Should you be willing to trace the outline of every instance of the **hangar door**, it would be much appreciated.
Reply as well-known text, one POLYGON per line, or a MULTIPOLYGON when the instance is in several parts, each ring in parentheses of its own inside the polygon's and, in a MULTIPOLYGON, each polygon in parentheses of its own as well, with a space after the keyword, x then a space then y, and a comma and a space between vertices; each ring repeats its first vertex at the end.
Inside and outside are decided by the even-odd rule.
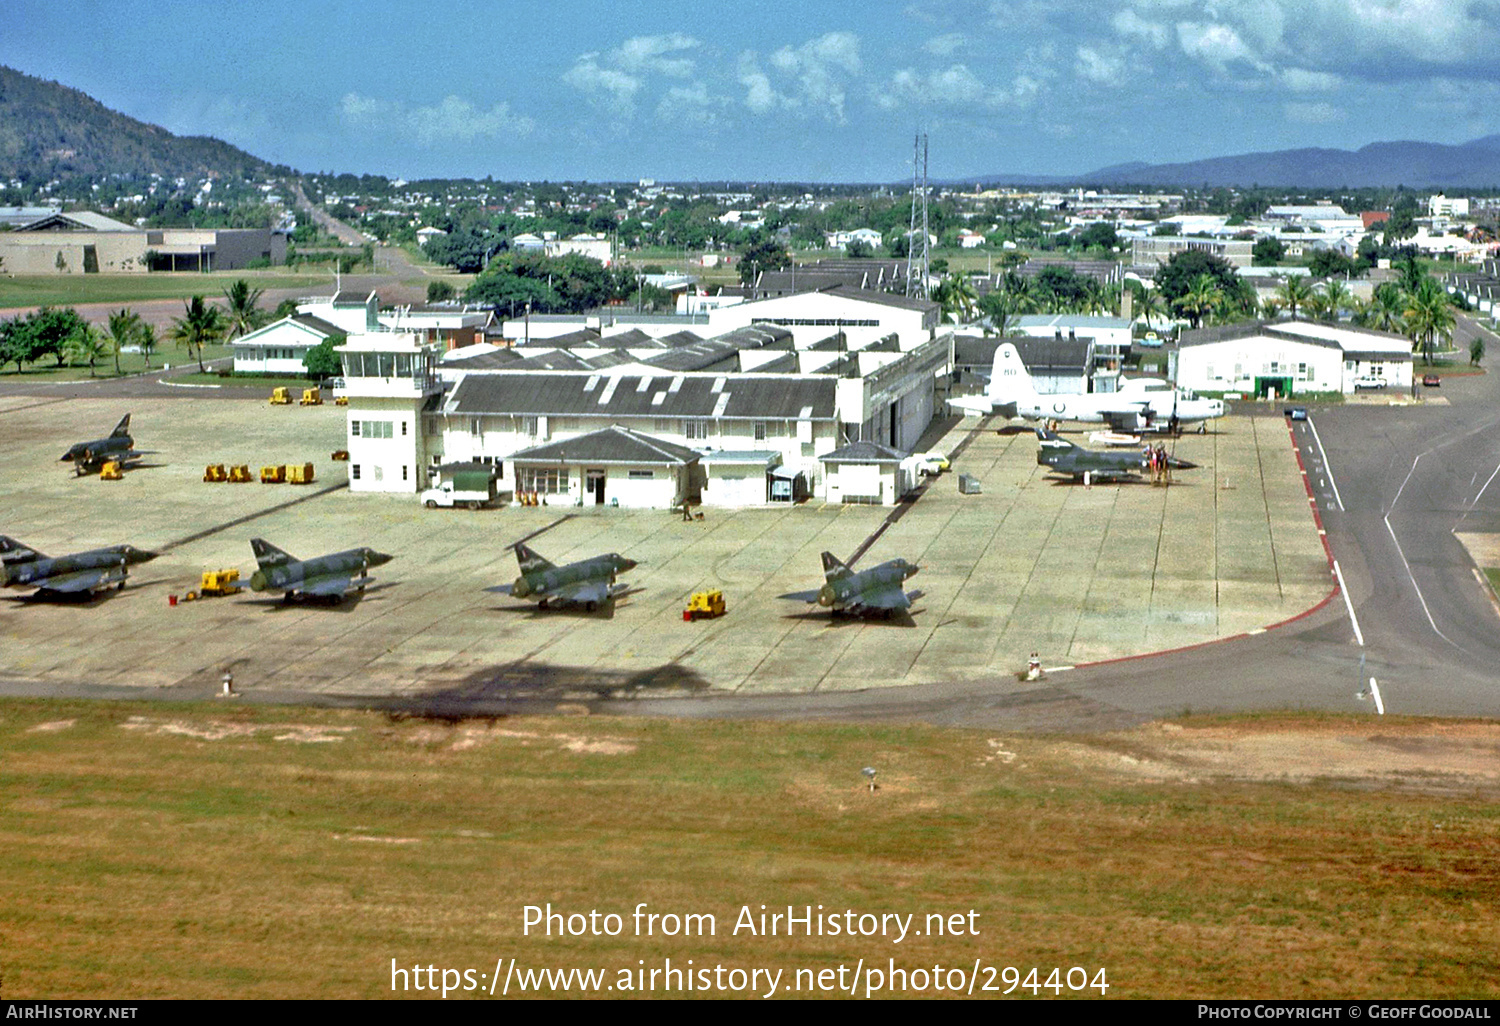
POLYGON ((905 452, 912 451, 931 422, 933 415, 933 389, 929 381, 921 387, 903 396, 892 408, 893 425, 891 435, 893 447, 905 452))

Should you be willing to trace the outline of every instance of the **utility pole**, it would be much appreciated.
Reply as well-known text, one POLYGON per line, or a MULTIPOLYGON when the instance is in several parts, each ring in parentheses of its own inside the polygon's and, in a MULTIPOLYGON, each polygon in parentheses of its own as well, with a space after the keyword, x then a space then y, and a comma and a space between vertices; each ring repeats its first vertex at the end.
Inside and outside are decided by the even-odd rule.
POLYGON ((928 187, 927 174, 927 135, 919 132, 915 135, 914 149, 912 203, 908 241, 906 295, 912 298, 927 299, 930 262, 929 231, 927 196, 928 187), (917 240, 920 231, 920 256, 917 240))

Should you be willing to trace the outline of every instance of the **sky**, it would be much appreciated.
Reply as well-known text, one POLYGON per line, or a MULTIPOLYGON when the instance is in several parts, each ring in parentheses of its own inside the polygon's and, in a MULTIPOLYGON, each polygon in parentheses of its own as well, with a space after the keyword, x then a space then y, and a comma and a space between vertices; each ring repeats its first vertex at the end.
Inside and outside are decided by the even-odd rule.
POLYGON ((909 182, 915 133, 928 134, 930 177, 943 181, 1006 174, 1077 174, 1128 161, 1159 163, 1308 146, 1354 149, 1372 142, 1408 139, 1456 144, 1500 131, 1500 0, 924 0, 801 0, 677 0, 665 3, 553 0, 430 3, 390 0, 350 3, 196 0, 7 0, 0 38, 0 64, 82 90, 107 106, 180 135, 214 135, 264 159, 309 172, 371 173, 403 178, 493 176, 496 180, 909 182))

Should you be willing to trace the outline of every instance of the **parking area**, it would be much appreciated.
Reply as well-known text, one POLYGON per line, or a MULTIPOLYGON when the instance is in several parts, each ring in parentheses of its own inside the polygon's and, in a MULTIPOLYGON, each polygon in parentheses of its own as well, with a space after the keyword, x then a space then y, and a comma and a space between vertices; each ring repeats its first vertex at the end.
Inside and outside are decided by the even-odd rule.
POLYGON ((413 496, 351 495, 329 453, 343 444, 344 411, 214 399, 103 401, 14 397, 0 402, 0 531, 54 556, 124 541, 165 554, 132 572, 129 588, 82 603, 33 602, 10 590, 0 600, 0 672, 14 678, 211 691, 228 667, 238 687, 352 694, 534 694, 567 697, 694 690, 804 691, 982 679, 1013 688, 1032 651, 1049 667, 1127 656, 1213 640, 1285 620, 1320 602, 1330 589, 1329 570, 1282 417, 1234 415, 1175 442, 1177 455, 1199 464, 1166 489, 1144 482, 1083 487, 1043 476, 1031 431, 980 429, 975 418, 957 423, 939 447, 963 452, 917 501, 899 509, 826 505, 705 511, 704 520, 685 522, 668 511, 545 507, 474 512, 421 509, 413 496), (395 554, 366 593, 336 606, 291 605, 254 593, 169 606, 167 595, 187 592, 203 570, 237 566, 250 578, 250 537, 262 537, 302 558, 362 545, 395 554), (506 545, 537 531, 530 545, 557 563, 615 550, 641 563, 622 578, 631 593, 596 612, 543 609, 488 589, 515 580, 518 567, 506 545), (908 615, 887 621, 838 618, 786 595, 821 585, 820 551, 846 557, 884 527, 855 569, 900 556, 923 567, 907 586, 923 592, 908 615), (138 447, 154 453, 120 482, 76 477, 57 458, 69 443, 105 434, 128 411, 138 447), (319 479, 311 486, 202 483, 205 463, 299 463, 314 461, 319 479), (691 592, 722 588, 728 615, 687 624, 680 614, 691 592), (958 473, 977 476, 982 494, 959 495, 958 473))

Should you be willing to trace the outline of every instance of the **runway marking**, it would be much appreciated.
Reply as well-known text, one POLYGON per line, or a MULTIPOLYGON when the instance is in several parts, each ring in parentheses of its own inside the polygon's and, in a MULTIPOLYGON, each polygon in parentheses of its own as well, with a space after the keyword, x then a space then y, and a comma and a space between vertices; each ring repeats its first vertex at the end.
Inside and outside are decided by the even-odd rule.
POLYGON ((1328 473, 1329 481, 1333 488, 1339 511, 1346 510, 1337 489, 1331 469, 1331 465, 1328 459, 1319 435, 1311 418, 1306 421, 1317 444, 1324 469, 1328 473))
POLYGON ((1376 679, 1371 676, 1370 683, 1371 693, 1375 702, 1378 714, 1384 715, 1385 711, 1382 697, 1376 679))
POLYGON ((1426 453, 1418 455, 1413 461, 1410 469, 1383 519, 1405 569, 1409 580, 1430 625, 1436 634, 1459 651, 1466 651, 1438 628, 1423 594, 1415 579, 1406 556, 1390 521, 1390 513, 1394 511, 1399 500, 1417 465, 1426 453))
POLYGON ((1346 606, 1355 634, 1356 640, 1362 648, 1365 644, 1340 567, 1338 561, 1334 560, 1334 567, 1335 573, 1339 583, 1339 589, 1344 599, 1346 606))

